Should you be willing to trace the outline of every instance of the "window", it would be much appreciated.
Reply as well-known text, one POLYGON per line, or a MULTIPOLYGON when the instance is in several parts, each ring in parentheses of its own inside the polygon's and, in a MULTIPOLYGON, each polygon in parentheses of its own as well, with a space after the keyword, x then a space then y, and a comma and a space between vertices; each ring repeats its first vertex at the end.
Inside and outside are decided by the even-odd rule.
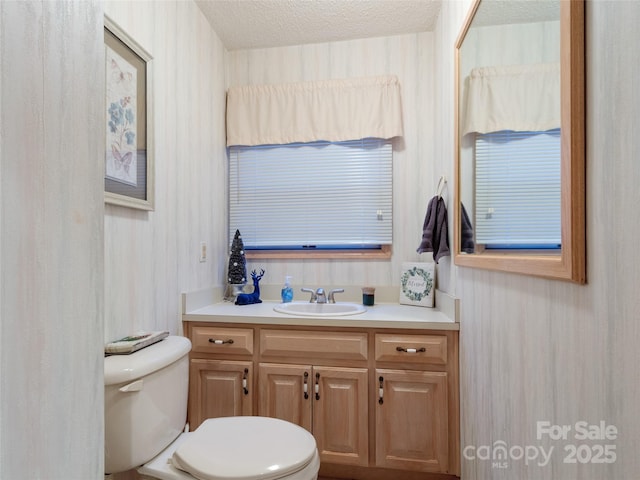
POLYGON ((488 248, 561 248, 560 167, 560 128, 544 132, 525 132, 503 131, 476 135, 476 191, 475 196, 476 242, 488 248))
POLYGON ((325 251, 365 249, 379 250, 392 242, 392 146, 390 140, 367 139, 363 140, 334 143, 328 142, 249 147, 233 146, 229 148, 229 239, 239 228, 246 250, 272 250, 325 251))

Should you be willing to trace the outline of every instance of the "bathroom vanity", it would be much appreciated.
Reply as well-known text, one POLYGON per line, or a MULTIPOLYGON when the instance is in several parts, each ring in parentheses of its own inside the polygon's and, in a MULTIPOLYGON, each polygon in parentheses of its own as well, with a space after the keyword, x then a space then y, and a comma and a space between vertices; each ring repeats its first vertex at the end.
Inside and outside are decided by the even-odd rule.
POLYGON ((183 301, 183 333, 193 342, 190 357, 189 422, 192 430, 206 418, 239 415, 259 415, 284 419, 308 429, 316 439, 321 459, 321 476, 360 479, 442 479, 459 477, 459 412, 458 345, 459 324, 439 310, 393 304, 376 305, 360 315, 325 318, 292 316, 273 311, 276 302, 238 307, 226 301, 191 310, 183 301))

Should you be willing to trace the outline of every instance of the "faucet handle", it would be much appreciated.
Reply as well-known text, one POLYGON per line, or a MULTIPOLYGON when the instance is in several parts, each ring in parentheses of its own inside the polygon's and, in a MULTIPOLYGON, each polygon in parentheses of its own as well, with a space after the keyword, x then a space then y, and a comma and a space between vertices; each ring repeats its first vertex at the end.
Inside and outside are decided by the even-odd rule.
POLYGON ((311 297, 309 303, 313 303, 317 301, 317 295, 315 291, 309 288, 304 288, 305 287, 301 288, 302 293, 303 292, 306 292, 311 294, 311 297))
POLYGON ((329 293, 329 297, 328 299, 329 303, 335 303, 334 294, 337 293, 343 293, 345 289, 341 288, 339 289, 332 289, 329 293))

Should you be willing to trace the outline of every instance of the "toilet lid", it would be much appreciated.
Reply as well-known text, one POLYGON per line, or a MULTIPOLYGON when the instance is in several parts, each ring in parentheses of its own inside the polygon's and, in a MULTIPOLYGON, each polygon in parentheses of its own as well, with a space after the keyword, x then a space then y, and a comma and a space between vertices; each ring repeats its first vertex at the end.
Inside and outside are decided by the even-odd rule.
POLYGON ((202 423, 178 448, 174 453, 172 459, 174 466, 201 480, 247 480, 251 479, 272 480, 291 474, 305 467, 312 459, 316 450, 316 442, 312 435, 305 429, 289 422, 273 418, 263 417, 240 416, 209 419, 202 423))

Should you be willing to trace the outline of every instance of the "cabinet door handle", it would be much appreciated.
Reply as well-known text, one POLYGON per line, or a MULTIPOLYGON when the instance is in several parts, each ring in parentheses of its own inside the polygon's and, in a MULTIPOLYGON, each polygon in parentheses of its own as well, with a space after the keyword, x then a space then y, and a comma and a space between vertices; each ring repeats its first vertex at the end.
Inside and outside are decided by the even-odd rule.
POLYGON ((309 398, 308 389, 308 376, 309 376, 308 372, 304 372, 303 388, 304 398, 304 399, 308 399, 309 398))
POLYGON ((399 346, 396 349, 396 351, 400 352, 413 353, 426 352, 426 348, 424 347, 418 348, 420 349, 412 348, 407 348, 399 346))
POLYGON ((381 375, 379 378, 379 398, 378 402, 381 406, 382 405, 384 401, 383 398, 384 394, 383 389, 383 383, 384 379, 381 375))
POLYGON ((228 344, 233 344, 235 340, 231 339, 223 340, 219 339, 209 338, 209 342, 217 345, 228 344))
POLYGON ((245 395, 248 395, 249 391, 247 387, 248 382, 247 381, 247 376, 249 372, 248 368, 245 368, 243 377, 242 382, 243 391, 245 395))
POLYGON ((318 400, 320 399, 320 395, 319 392, 320 388, 319 383, 320 373, 316 373, 315 378, 316 376, 315 389, 315 399, 318 400))

